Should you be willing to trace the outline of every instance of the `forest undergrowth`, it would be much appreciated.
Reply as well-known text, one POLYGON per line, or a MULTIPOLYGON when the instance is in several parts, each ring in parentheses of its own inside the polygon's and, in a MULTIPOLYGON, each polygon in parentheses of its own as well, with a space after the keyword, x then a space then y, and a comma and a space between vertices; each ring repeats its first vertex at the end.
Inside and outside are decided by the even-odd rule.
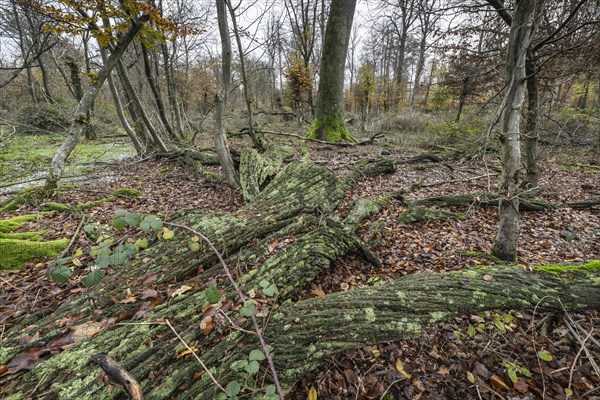
MULTIPOLYGON (((533 311, 500 310, 458 318, 429 327, 419 338, 348 351, 322 362, 319 368, 302 379, 288 398, 299 399, 563 399, 575 391, 590 400, 600 396, 600 352, 599 337, 600 315, 597 311, 559 315, 533 311)), ((81 212, 56 212, 25 223, 16 231, 42 231, 45 240, 76 237, 67 250, 70 254, 81 248, 80 264, 89 263, 89 249, 94 243, 81 230, 82 223, 96 222, 108 230, 115 211, 119 209, 165 217, 184 209, 228 213, 244 204, 241 192, 233 190, 219 179, 218 167, 203 167, 201 172, 193 164, 169 159, 140 162, 128 159, 111 164, 111 179, 83 182, 58 190, 51 201, 75 207, 86 203, 91 205, 81 212), (111 196, 117 189, 138 189, 135 196, 111 196)), ((496 231, 497 211, 491 208, 443 209, 463 214, 465 218, 452 218, 407 224, 397 221, 407 207, 401 200, 392 200, 382 213, 363 223, 357 232, 383 264, 380 268, 373 267, 357 256, 351 255, 338 260, 301 295, 301 299, 367 286, 377 286, 414 273, 447 271, 494 264, 495 260, 488 254, 496 231)), ((404 190, 411 199, 450 194, 485 192, 496 187, 498 168, 491 157, 457 155, 441 161, 399 165, 396 173, 364 180, 351 190, 335 213, 344 218, 354 200, 404 190)), ((588 209, 559 208, 540 212, 521 212, 522 224, 518 263, 524 268, 545 264, 576 264, 600 257, 600 214, 597 207, 588 209)), ((67 283, 54 283, 47 278, 48 261, 29 262, 22 270, 0 273, 0 335, 29 313, 57 306, 87 293, 80 280, 86 274, 77 268, 67 283)), ((582 150, 549 149, 543 152, 542 175, 543 196, 553 203, 564 203, 597 197, 600 190, 600 176, 593 153, 582 150)), ((342 148, 305 142, 294 157, 300 159, 308 152, 312 160, 341 175, 352 169, 361 158, 385 157, 400 161, 415 155, 414 151, 399 151, 391 146, 374 145, 342 148)), ((1 218, 40 212, 44 208, 44 202, 6 213, 1 218)), ((147 289, 169 297, 170 285, 149 283, 147 289)), ((130 230, 110 231, 116 241, 135 234, 130 230)), ((244 146, 243 139, 234 139, 233 148, 244 146)), ((292 144, 286 139, 277 139, 286 144, 292 144)))

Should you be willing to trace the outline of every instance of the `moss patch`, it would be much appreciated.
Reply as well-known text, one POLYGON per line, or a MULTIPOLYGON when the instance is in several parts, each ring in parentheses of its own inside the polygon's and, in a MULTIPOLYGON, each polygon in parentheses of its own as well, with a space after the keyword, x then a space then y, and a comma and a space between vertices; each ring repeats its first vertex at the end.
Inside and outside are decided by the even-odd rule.
POLYGON ((569 273, 575 273, 584 271, 587 272, 593 272, 600 271, 600 260, 591 260, 586 263, 582 265, 574 265, 554 264, 538 266, 532 266, 533 270, 540 272, 558 275, 569 273))
POLYGON ((60 212, 73 212, 74 210, 71 206, 66 204, 55 202, 49 202, 44 204, 43 208, 46 210, 50 210, 60 212))
POLYGON ((343 141, 356 142, 356 139, 351 136, 341 118, 339 115, 328 115, 330 116, 315 118, 312 123, 311 127, 307 135, 308 138, 316 139, 331 142, 343 141))
POLYGON ((140 190, 131 188, 121 188, 114 191, 113 190, 113 195, 117 196, 128 197, 137 197, 142 195, 142 193, 140 190))
POLYGON ((398 222, 401 223, 408 224, 415 223, 432 220, 443 220, 453 218, 463 221, 467 220, 466 215, 449 212, 416 207, 411 207, 404 211, 398 218, 398 222))
POLYGON ((2 256, 0 259, 0 269, 16 269, 22 267, 25 262, 35 259, 57 256, 69 243, 69 239, 65 239, 43 242, 15 239, 0 239, 0 253, 2 256))
POLYGON ((27 214, 29 215, 18 216, 3 220, 0 220, 0 233, 6 233, 11 232, 21 227, 23 222, 34 221, 37 219, 37 215, 33 214, 27 214))

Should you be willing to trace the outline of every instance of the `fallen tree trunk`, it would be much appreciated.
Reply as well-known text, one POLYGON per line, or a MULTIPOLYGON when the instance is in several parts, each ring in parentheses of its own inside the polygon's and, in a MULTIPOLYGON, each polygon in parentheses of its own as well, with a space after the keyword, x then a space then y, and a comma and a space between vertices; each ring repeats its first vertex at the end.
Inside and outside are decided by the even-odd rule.
MULTIPOLYGON (((294 304, 294 300, 336 259, 349 252, 356 252, 376 266, 379 261, 353 233, 361 220, 381 211, 390 197, 358 202, 343 224, 326 217, 340 202, 346 190, 362 176, 391 170, 387 163, 373 162, 360 166, 362 170, 341 181, 325 169, 310 163, 290 163, 249 203, 231 215, 182 213, 173 219, 207 235, 234 268, 234 277, 245 293, 255 293, 256 315, 265 327, 264 333, 285 388, 290 389, 300 376, 311 369, 324 357, 345 349, 418 335, 424 325, 445 320, 460 314, 490 309, 531 307, 537 304, 544 309, 561 309, 547 295, 559 297, 567 309, 578 310, 599 307, 598 291, 600 284, 597 271, 585 271, 569 280, 507 268, 480 269, 436 275, 416 275, 384 286, 328 295, 294 304), (263 291, 265 281, 276 286, 279 294, 269 298, 263 291)), ((123 397, 122 389, 110 391, 97 379, 98 365, 89 359, 96 354, 106 354, 138 381, 147 399, 188 398, 212 399, 218 391, 211 375, 224 387, 231 382, 245 382, 244 394, 262 395, 261 387, 272 378, 263 364, 258 375, 251 375, 240 367, 252 351, 259 348, 257 337, 249 331, 248 322, 238 313, 242 305, 232 297, 232 291, 214 254, 204 249, 195 251, 188 248, 186 235, 177 229, 176 240, 158 241, 124 266, 119 267, 99 285, 77 299, 30 316, 4 333, 0 350, 0 396, 18 398, 37 397, 67 399, 114 399, 123 397), (206 288, 215 283, 225 296, 215 305, 210 305, 206 288), (172 325, 208 368, 209 374, 186 349, 165 321, 172 325), (212 329, 207 329, 207 317, 212 317, 212 329)))
MULTIPOLYGON (((405 201, 415 206, 430 206, 453 207, 498 207, 500 196, 494 193, 479 193, 477 194, 458 194, 442 196, 437 196, 411 201, 406 199, 405 201)), ((519 209, 525 211, 543 211, 558 208, 558 205, 551 203, 546 200, 541 198, 521 197, 519 203, 519 209)))
MULTIPOLYGON (((412 201, 407 199, 402 200, 407 204, 418 206, 462 207, 498 207, 500 198, 496 193, 483 192, 485 193, 467 194, 457 194, 442 196, 436 196, 412 201)), ((562 205, 549 202, 543 198, 522 196, 519 202, 519 209, 525 211, 542 211, 556 209, 562 205)), ((564 207, 576 209, 580 209, 591 208, 600 205, 600 199, 595 198, 574 202, 565 203, 564 207)), ((426 187, 429 185, 422 185, 426 187)))

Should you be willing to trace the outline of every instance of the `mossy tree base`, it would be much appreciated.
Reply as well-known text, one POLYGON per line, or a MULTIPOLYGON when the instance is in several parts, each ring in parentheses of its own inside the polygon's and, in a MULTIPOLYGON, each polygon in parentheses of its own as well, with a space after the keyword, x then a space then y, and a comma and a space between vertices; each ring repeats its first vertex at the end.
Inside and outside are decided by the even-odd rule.
MULTIPOLYGON (((288 164, 251 202, 232 214, 220 215, 185 212, 175 220, 207 235, 235 267, 235 277, 245 293, 255 290, 266 312, 258 317, 260 326, 266 326, 265 336, 284 386, 289 390, 300 376, 316 366, 322 358, 345 349, 417 336, 425 325, 446 320, 460 314, 491 309, 533 307, 541 300, 540 308, 581 310, 600 307, 598 271, 585 270, 584 275, 567 278, 529 272, 516 268, 486 268, 433 275, 415 275, 384 286, 334 294, 297 303, 292 301, 329 267, 331 261, 349 252, 357 252, 376 266, 376 259, 353 232, 362 219, 381 211, 389 197, 360 201, 343 224, 326 217, 341 201, 345 192, 362 174, 341 181, 324 168, 305 162, 288 164), (263 298, 260 293, 262 280, 275 284, 280 292, 275 298, 263 298), (562 299, 559 304, 546 295, 562 299)), ((112 399, 124 397, 121 389, 110 391, 96 380, 98 366, 89 362, 90 354, 107 353, 139 381, 147 399, 193 398, 212 399, 216 392, 215 385, 192 356, 181 356, 183 346, 160 320, 169 319, 188 344, 194 342, 200 350, 198 354, 223 386, 233 380, 245 381, 230 367, 258 346, 255 335, 221 324, 222 334, 216 331, 204 336, 200 327, 208 301, 204 289, 213 281, 232 299, 232 292, 214 255, 206 248, 196 251, 189 250, 185 233, 176 230, 176 239, 158 242, 123 266, 117 268, 87 295, 62 305, 51 314, 43 313, 29 316, 7 331, 0 345, 0 365, 10 363, 16 355, 42 348, 51 348, 50 354, 27 371, 0 375, 0 396, 14 394, 20 399, 42 393, 47 398, 72 399, 112 399), (187 284, 193 289, 175 298, 161 292, 155 305, 146 310, 141 320, 125 324, 113 324, 111 318, 135 314, 147 300, 142 300, 149 276, 175 289, 187 284), (100 326, 99 331, 65 349, 56 344, 91 326, 100 326), (136 301, 121 302, 128 288, 136 301), (28 343, 18 341, 24 334, 34 338, 28 343), (69 328, 62 325, 66 317, 72 322, 69 328), (90 307, 89 296, 95 298, 94 307, 90 307)), ((263 361, 258 381, 271 379, 263 361)), ((230 320, 238 320, 238 311, 228 311, 230 320)))
POLYGON ((356 139, 350 135, 342 119, 338 114, 325 117, 318 117, 313 120, 311 127, 307 135, 308 138, 326 141, 329 142, 336 142, 341 141, 356 142, 356 139))

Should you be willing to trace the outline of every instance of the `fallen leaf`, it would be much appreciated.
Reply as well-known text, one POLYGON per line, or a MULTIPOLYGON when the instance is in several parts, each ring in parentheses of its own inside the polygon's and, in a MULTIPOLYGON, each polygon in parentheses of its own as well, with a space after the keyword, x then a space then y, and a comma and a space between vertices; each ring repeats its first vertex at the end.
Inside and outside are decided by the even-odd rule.
POLYGON ((424 392, 426 390, 424 384, 419 380, 415 380, 412 382, 413 386, 415 386, 419 392, 424 392))
POLYGON ((141 300, 145 300, 147 299, 154 298, 158 297, 158 293, 156 290, 150 289, 146 289, 141 293, 140 298, 141 300))
POLYGON ((403 375, 406 379, 410 379, 412 375, 404 370, 404 366, 401 360, 398 359, 395 364, 395 367, 398 372, 403 375))
POLYGON ((206 315, 208 316, 203 317, 200 324, 200 329, 203 334, 206 335, 210 334, 214 329, 215 328, 215 324, 214 319, 211 315, 206 315))
POLYGON ((94 321, 88 321, 88 322, 72 327, 71 334, 72 340, 73 338, 74 343, 78 343, 86 339, 90 338, 94 336, 100 332, 102 328, 101 324, 94 321))
POLYGON ((316 289, 312 291, 311 294, 314 297, 322 297, 326 295, 326 293, 321 289, 316 289))
POLYGON ((448 375, 450 371, 449 368, 445 367, 440 367, 438 371, 439 374, 442 375, 448 375))
POLYGON ((508 385, 497 375, 493 375, 490 377, 490 381, 492 385, 495 389, 500 390, 508 390, 510 389, 508 385))
POLYGON ((181 287, 177 289, 171 294, 171 298, 174 298, 183 294, 193 289, 191 288, 193 287, 186 285, 182 285, 181 287))
POLYGON ((317 390, 313 387, 311 387, 309 391, 307 399, 310 400, 316 400, 318 399, 317 394, 317 390))
POLYGON ((524 394, 528 392, 529 392, 529 385, 524 381, 520 379, 518 379, 514 384, 514 388, 520 393, 524 394))
POLYGON ((176 357, 176 359, 179 359, 187 355, 192 353, 192 350, 195 354, 196 353, 198 352, 198 348, 192 346, 191 348, 190 346, 191 351, 188 349, 187 348, 180 352, 176 357))

